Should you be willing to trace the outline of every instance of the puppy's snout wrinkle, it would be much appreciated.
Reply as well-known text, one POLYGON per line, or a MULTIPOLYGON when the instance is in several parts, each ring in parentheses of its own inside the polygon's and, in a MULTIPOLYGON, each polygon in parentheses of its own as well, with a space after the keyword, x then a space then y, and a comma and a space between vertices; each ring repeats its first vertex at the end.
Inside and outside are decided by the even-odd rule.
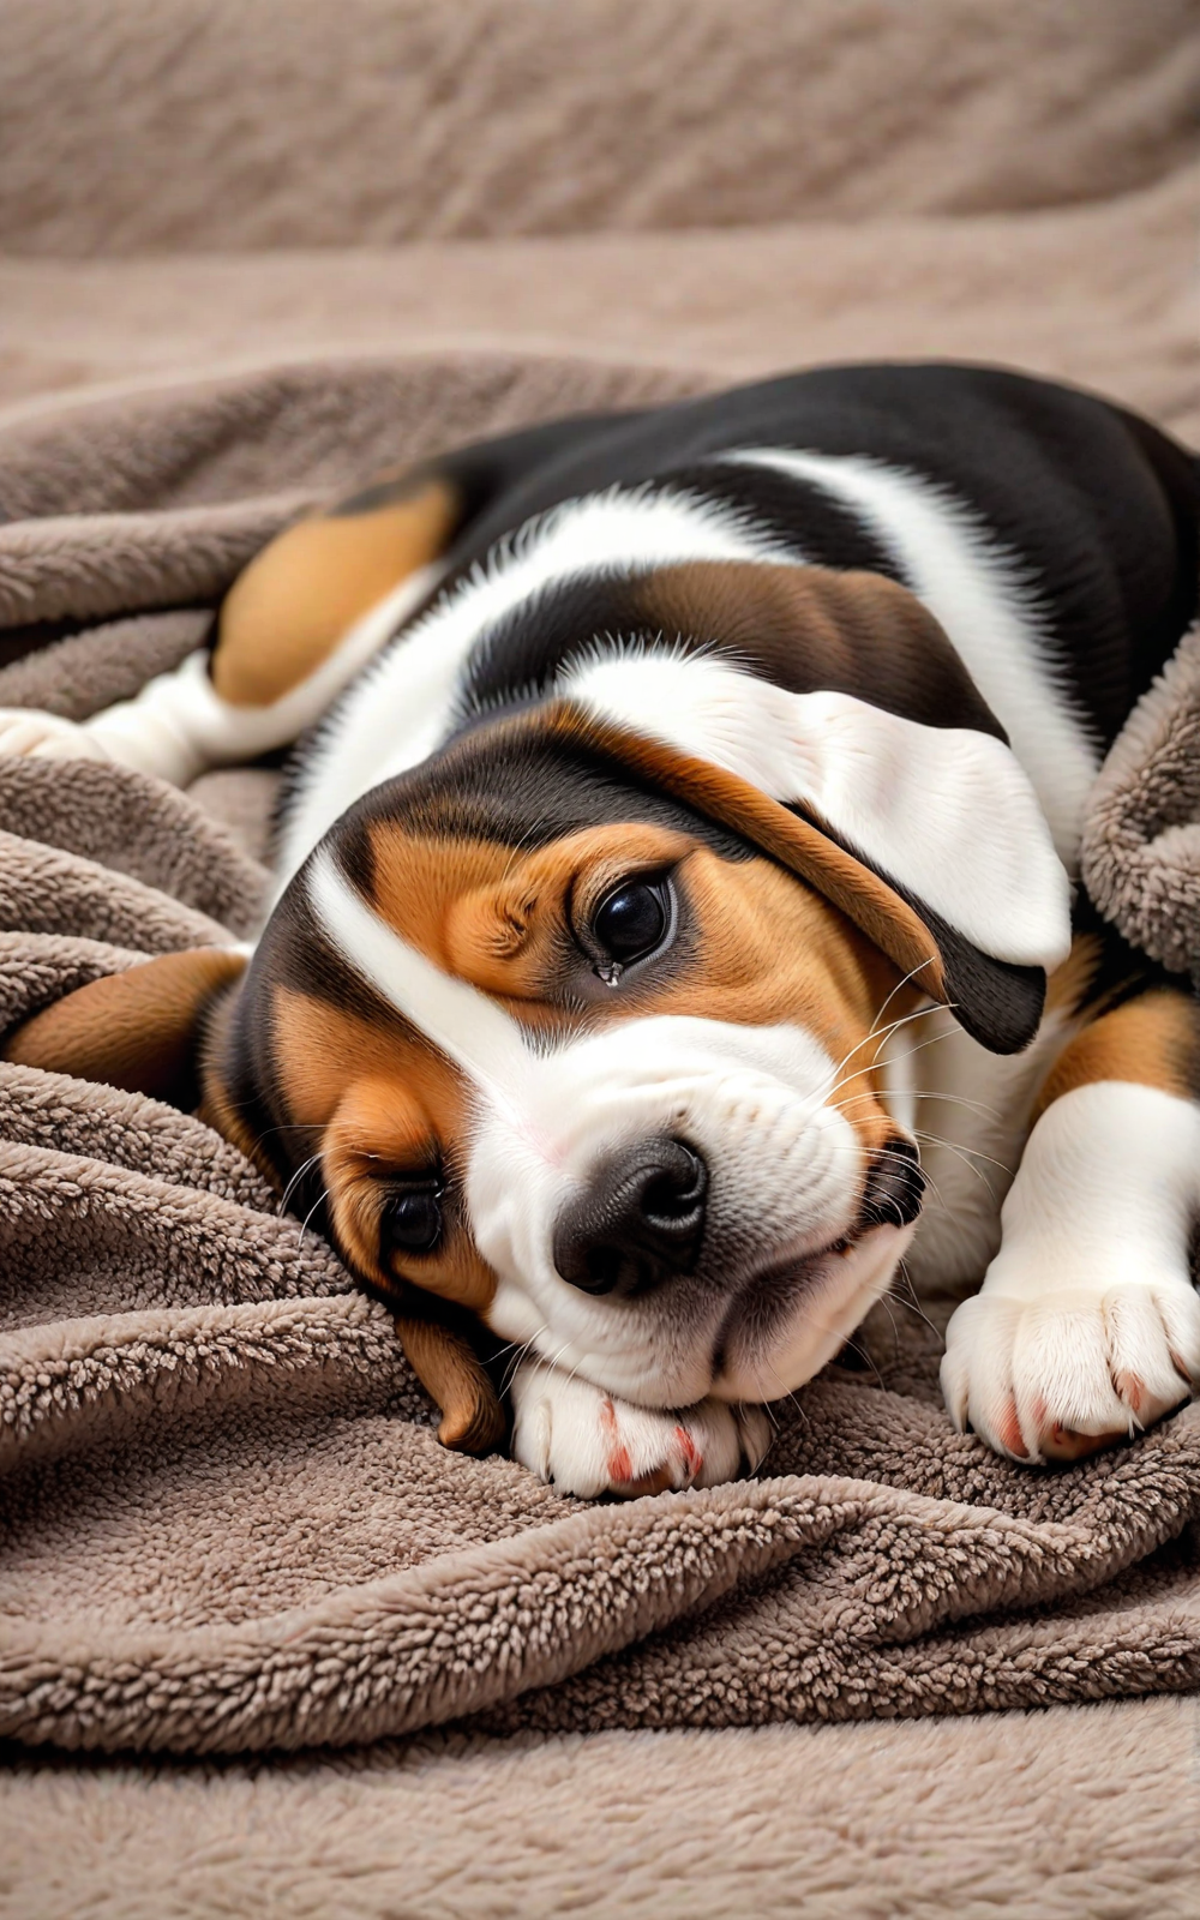
POLYGON ((554 1232, 553 1255, 557 1270, 568 1283, 594 1295, 632 1295, 650 1290, 675 1275, 692 1271, 699 1258, 704 1232, 708 1177, 707 1163, 694 1147, 670 1137, 640 1143, 598 1167, 588 1186, 562 1211, 554 1232))

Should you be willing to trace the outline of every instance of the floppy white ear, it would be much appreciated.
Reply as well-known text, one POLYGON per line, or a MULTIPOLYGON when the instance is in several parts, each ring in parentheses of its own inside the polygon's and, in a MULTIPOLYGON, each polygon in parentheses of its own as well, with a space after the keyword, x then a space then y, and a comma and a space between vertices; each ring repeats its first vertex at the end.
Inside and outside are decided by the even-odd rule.
POLYGON ((912 902, 930 909, 984 953, 1000 961, 1052 970, 1070 949, 1070 884, 1031 784, 1007 744, 980 731, 923 726, 841 693, 792 694, 751 686, 747 719, 759 743, 757 754, 750 744, 739 772, 772 797, 800 808, 912 902))
POLYGON ((787 807, 796 808, 912 905, 930 925, 940 920, 984 955, 1010 965, 1050 970, 1064 959, 1070 947, 1070 884, 1031 784, 1008 746, 981 731, 923 726, 844 693, 790 693, 717 658, 649 653, 632 658, 600 659, 578 666, 562 690, 573 703, 598 718, 719 766, 787 807))

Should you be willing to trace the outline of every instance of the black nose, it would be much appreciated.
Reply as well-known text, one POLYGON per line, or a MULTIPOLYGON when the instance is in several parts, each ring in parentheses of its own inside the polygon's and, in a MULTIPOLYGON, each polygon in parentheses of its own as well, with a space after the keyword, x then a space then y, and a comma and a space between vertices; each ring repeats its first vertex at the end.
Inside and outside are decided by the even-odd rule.
POLYGON ((605 1163, 593 1177, 588 1189, 571 1203, 556 1223, 553 1245, 554 1262, 563 1279, 591 1294, 634 1294, 656 1286, 671 1275, 690 1271, 696 1264, 702 1242, 708 1177, 706 1164, 695 1149, 669 1137, 641 1143, 605 1163))

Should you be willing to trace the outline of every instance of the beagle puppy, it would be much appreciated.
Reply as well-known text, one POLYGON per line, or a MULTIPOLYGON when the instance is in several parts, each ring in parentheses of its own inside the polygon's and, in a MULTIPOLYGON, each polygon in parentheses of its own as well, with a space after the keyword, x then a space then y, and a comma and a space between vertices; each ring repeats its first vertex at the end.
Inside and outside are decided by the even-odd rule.
POLYGON ((6 1037, 4 1056, 188 1101, 271 1174, 285 1204, 318 1221, 358 1277, 392 1304, 411 1360, 441 1406, 444 1442, 483 1451, 503 1435, 508 1389, 514 1457, 578 1496, 718 1483, 763 1458, 771 1402, 790 1395, 835 1355, 902 1270, 918 1292, 985 1275, 950 1321, 941 1380, 952 1419, 1019 1462, 1073 1459, 1135 1432, 1181 1403, 1200 1374, 1200 1312, 1188 1260, 1200 1195, 1200 1025, 1189 989, 1128 950, 1072 890, 1086 800, 1107 746, 1197 613, 1200 465, 1158 430, 1096 397, 1006 372, 952 364, 826 368, 650 411, 558 421, 397 472, 276 538, 232 586, 208 651, 82 726, 27 711, 0 715, 0 751, 108 757, 175 782, 303 739, 284 783, 273 908, 253 952, 174 954, 74 992, 6 1037))

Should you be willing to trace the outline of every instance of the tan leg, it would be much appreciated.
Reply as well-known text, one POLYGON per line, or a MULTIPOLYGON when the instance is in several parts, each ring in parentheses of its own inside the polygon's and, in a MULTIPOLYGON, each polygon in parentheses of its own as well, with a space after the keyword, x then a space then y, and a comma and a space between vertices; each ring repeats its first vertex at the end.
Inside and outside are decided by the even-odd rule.
POLYGON ((1158 1088, 1188 1102, 1200 1096, 1200 1005, 1186 992, 1169 987, 1155 987, 1096 1018, 1066 1045, 1046 1079, 1033 1113, 1035 1123, 1054 1103, 1076 1088, 1100 1082, 1114 1081, 1158 1088))
POLYGON ((312 676, 334 655, 353 626, 400 585, 434 564, 449 545, 462 516, 460 495, 449 482, 439 477, 402 477, 383 481, 325 513, 305 519, 278 535, 238 577, 222 604, 211 664, 211 680, 218 697, 236 707, 270 707, 312 676))

